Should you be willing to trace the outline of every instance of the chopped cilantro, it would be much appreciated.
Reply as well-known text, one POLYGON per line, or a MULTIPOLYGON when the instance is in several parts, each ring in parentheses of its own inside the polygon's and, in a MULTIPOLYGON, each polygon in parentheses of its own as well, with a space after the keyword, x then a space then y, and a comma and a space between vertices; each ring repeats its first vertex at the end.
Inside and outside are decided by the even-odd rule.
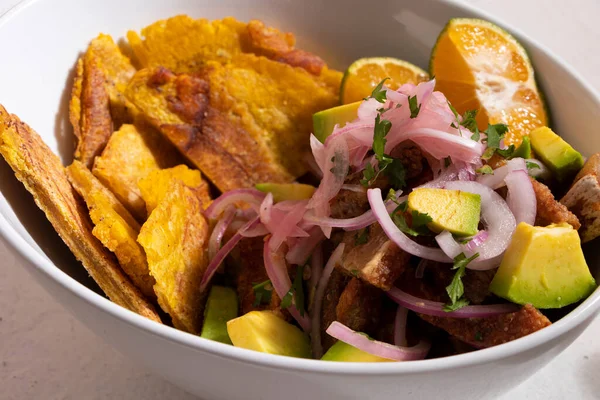
POLYGON ((356 278, 359 278, 360 274, 360 271, 356 269, 353 269, 350 271, 352 275, 356 278))
POLYGON ((483 341, 483 336, 482 332, 478 331, 476 333, 475 331, 474 339, 479 342, 483 341))
POLYGON ((487 136, 486 141, 488 148, 500 148, 500 141, 506 133, 508 129, 507 125, 503 124, 489 124, 485 132, 487 136))
POLYGON ((408 208, 407 202, 405 201, 397 206, 392 215, 392 219, 398 228, 403 232, 409 235, 414 236, 425 235, 431 233, 427 227, 428 223, 432 222, 432 218, 428 214, 419 212, 414 209, 411 213, 411 222, 410 227, 404 215, 408 208))
POLYGON ((526 166, 528 170, 539 169, 541 169, 540 165, 534 162, 528 161, 526 161, 526 166))
POLYGON ((363 171, 363 177, 360 181, 361 185, 365 186, 363 187, 368 187, 375 178, 376 178, 377 174, 374 169, 373 165, 370 163, 368 163, 363 171))
POLYGON ((418 104, 417 96, 415 95, 413 96, 409 96, 408 99, 410 111, 411 113, 410 118, 413 119, 417 117, 419 113, 421 107, 422 106, 418 104))
POLYGON ((368 242, 370 234, 370 228, 368 225, 367 227, 359 231, 355 234, 355 244, 358 245, 364 244, 368 242))
POLYGON ((256 307, 262 304, 269 304, 271 300, 272 292, 273 288, 270 279, 260 283, 253 284, 252 288, 255 296, 255 299, 252 306, 256 307))
POLYGON ((486 161, 490 159, 495 153, 496 152, 496 148, 489 148, 488 146, 484 152, 481 158, 486 161))
POLYGON ((451 157, 449 156, 445 158, 444 159, 444 164, 445 168, 448 168, 451 164, 452 160, 451 162, 451 157))
POLYGON ((370 98, 374 98, 377 101, 381 103, 385 103, 387 99, 386 96, 386 89, 383 89, 383 86, 386 80, 391 79, 388 77, 386 77, 374 88, 370 96, 370 97, 364 99, 367 100, 370 98))
POLYGON ((398 189, 404 188, 406 185, 406 172, 404 166, 399 159, 391 159, 391 162, 385 166, 384 171, 385 174, 388 178, 390 184, 394 187, 398 189))
POLYGON ((472 256, 467 258, 463 252, 454 258, 454 264, 452 269, 457 271, 456 272, 450 284, 445 288, 448 294, 451 302, 444 306, 444 311, 454 311, 466 306, 469 302, 463 298, 464 292, 464 286, 461 278, 465 275, 466 267, 470 262, 479 257, 479 253, 477 253, 472 256))
POLYGON ((506 149, 497 149, 496 152, 501 156, 505 158, 511 158, 515 150, 515 146, 512 144, 506 149))
POLYGON ((455 124, 454 121, 451 125, 452 128, 459 129, 460 131, 460 122, 459 115, 457 111, 451 103, 447 99, 447 103, 450 109, 454 115, 456 122, 455 124))
POLYGON ((484 174, 488 174, 493 175, 494 173, 493 169, 489 165, 485 165, 480 168, 476 169, 476 172, 479 173, 484 174))
POLYGON ((282 309, 286 309, 292 305, 292 299, 294 304, 302 317, 305 313, 304 304, 303 277, 304 270, 304 266, 298 266, 296 271, 296 275, 290 289, 283 298, 280 306, 282 309))
POLYGON ((373 140, 373 150, 378 161, 382 161, 384 157, 385 145, 387 141, 385 138, 392 126, 391 122, 387 120, 381 120, 380 114, 378 114, 375 119, 374 135, 373 140))

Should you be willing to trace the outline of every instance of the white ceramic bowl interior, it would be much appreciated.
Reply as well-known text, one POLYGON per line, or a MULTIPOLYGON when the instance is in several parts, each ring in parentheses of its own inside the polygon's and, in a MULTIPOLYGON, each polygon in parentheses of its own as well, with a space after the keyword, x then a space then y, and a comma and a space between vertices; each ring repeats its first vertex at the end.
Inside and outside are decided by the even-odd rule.
MULTIPOLYGON (((321 55, 331 66, 343 69, 353 60, 365 56, 392 56, 405 59, 426 68, 435 38, 451 17, 480 17, 497 23, 515 34, 529 51, 552 112, 554 128, 571 143, 587 155, 600 150, 600 135, 593 135, 593 127, 600 125, 600 98, 566 65, 543 48, 501 22, 472 8, 445 1, 375 0, 367 1, 323 0, 171 0, 34 0, 23 2, 0 18, 0 46, 3 56, 0 65, 0 103, 31 125, 66 164, 71 162, 73 143, 67 112, 74 64, 91 39, 101 31, 121 39, 129 29, 139 29, 157 20, 182 13, 196 17, 217 18, 231 15, 243 20, 256 18, 297 35, 299 46, 321 55)), ((329 363, 280 357, 248 351, 205 340, 147 320, 108 301, 61 241, 2 159, 0 168, 0 235, 20 256, 25 266, 42 285, 93 330, 125 354, 188 391, 208 399, 353 398, 483 398, 493 398, 524 380, 563 350, 584 330, 600 307, 600 291, 596 292, 567 316, 552 326, 532 335, 504 345, 454 357, 405 363, 362 364, 358 363, 329 363)), ((596 277, 600 275, 598 253, 586 247, 586 255, 596 277)))

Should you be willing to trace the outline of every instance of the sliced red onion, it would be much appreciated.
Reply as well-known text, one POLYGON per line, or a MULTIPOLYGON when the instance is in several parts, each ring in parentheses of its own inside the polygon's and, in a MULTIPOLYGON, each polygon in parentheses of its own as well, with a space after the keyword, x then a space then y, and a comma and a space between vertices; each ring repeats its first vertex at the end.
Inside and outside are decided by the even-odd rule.
POLYGON ((422 279, 424 275, 425 270, 427 267, 428 262, 429 264, 429 260, 421 259, 419 262, 415 271, 415 278, 420 279, 422 279))
POLYGON ((508 206, 515 216, 516 223, 524 222, 531 225, 535 224, 537 208, 537 202, 535 193, 531 181, 527 172, 522 170, 516 170, 507 174, 505 181, 508 189, 508 193, 506 201, 508 206))
POLYGON ((407 323, 408 309, 404 307, 399 305, 397 308, 394 325, 394 344, 397 346, 407 346, 407 340, 406 335, 407 323))
POLYGON ((311 338, 313 353, 314 358, 321 358, 322 354, 321 333, 321 312, 322 304, 328 282, 334 268, 340 261, 344 251, 345 245, 344 243, 340 243, 331 255, 324 268, 321 275, 315 292, 313 306, 311 312, 311 321, 312 323, 311 338))
POLYGON ((368 190, 367 194, 370 205, 380 225, 388 237, 401 248, 405 251, 416 256, 434 261, 449 263, 453 261, 440 249, 423 246, 411 240, 402 232, 398 228, 391 219, 385 204, 381 196, 381 190, 377 188, 368 190))
POLYGON ((298 239, 289 249, 286 255, 287 262, 293 265, 302 265, 306 262, 320 242, 324 240, 325 238, 319 227, 313 227, 308 232, 310 236, 298 239))
POLYGON ((266 194, 266 195, 261 203, 260 207, 259 212, 260 219, 262 224, 266 225, 270 223, 272 214, 272 210, 274 201, 273 198, 273 194, 270 192, 266 194))
POLYGON ((302 230, 297 226, 302 220, 306 211, 306 201, 299 201, 294 208, 287 212, 284 211, 283 218, 277 220, 273 220, 271 224, 267 225, 272 234, 271 240, 269 240, 272 251, 277 251, 286 238, 290 236, 310 236, 306 232, 302 230))
POLYGON ((366 335, 356 332, 335 320, 327 329, 327 333, 331 336, 337 339, 372 355, 395 361, 402 361, 419 360, 425 358, 431 346, 428 342, 422 341, 414 347, 406 347, 396 346, 386 343, 370 339, 366 335))
POLYGON ((256 226, 251 229, 240 230, 240 234, 244 237, 248 238, 259 237, 264 236, 270 233, 268 229, 262 224, 257 224, 256 226))
MULTIPOLYGON (((271 239, 270 237, 265 243, 263 254, 266 272, 278 296, 283 299, 290 289, 292 285, 292 283, 289 276, 285 259, 281 251, 272 251, 269 243, 271 239)), ((296 320, 305 332, 309 332, 311 327, 311 322, 308 313, 300 314, 294 303, 287 309, 296 320)))
POLYGON ((453 164, 442 170, 440 174, 435 179, 415 188, 415 189, 422 188, 443 188, 447 182, 456 180, 460 177, 456 166, 453 164))
POLYGON ((436 241, 442 250, 449 258, 453 259, 457 256, 465 251, 463 246, 456 242, 451 233, 447 231, 443 231, 443 232, 439 234, 435 237, 436 241))
POLYGON ((240 232, 253 228, 260 223, 259 218, 255 217, 254 219, 248 222, 234 235, 230 239, 216 254, 209 264, 202 278, 200 286, 200 292, 204 291, 215 273, 225 258, 235 247, 243 237, 240 232))
POLYGON ((536 159, 526 159, 525 162, 535 164, 540 168, 527 169, 530 176, 531 176, 537 179, 547 180, 552 177, 550 170, 546 167, 544 163, 536 159))
POLYGON ((466 306, 455 311, 447 312, 443 310, 444 303, 427 300, 416 297, 405 292, 400 289, 394 287, 386 293, 391 299, 400 305, 415 312, 427 315, 440 317, 463 318, 484 318, 518 311, 520 307, 514 304, 478 305, 466 306))
POLYGON ((224 235, 235 216, 236 211, 234 207, 230 205, 225 211, 222 218, 217 222, 213 230, 209 239, 208 246, 208 256, 209 262, 213 259, 218 251, 221 247, 221 243, 224 235))
POLYGON ((522 170, 527 171, 525 160, 522 158, 515 158, 510 160, 504 165, 500 167, 493 170, 493 174, 483 174, 477 177, 476 181, 495 190, 505 186, 505 182, 504 180, 508 173, 514 171, 518 170, 522 170))
POLYGON ((255 189, 236 189, 224 193, 212 202, 211 204, 204 212, 205 217, 209 219, 217 219, 225 210, 228 206, 240 203, 246 203, 257 210, 265 196, 265 194, 255 189))
POLYGON ((478 248, 488 239, 489 235, 487 231, 483 230, 481 230, 468 241, 464 246, 467 251, 471 253, 476 253, 478 248))
POLYGON ((315 171, 317 173, 322 177, 325 164, 325 145, 318 140, 314 134, 310 134, 310 144, 313 156, 313 160, 317 167, 315 171))
POLYGON ((501 196, 489 187, 476 182, 469 182, 457 181, 446 183, 446 189, 457 190, 481 195, 481 219, 488 233, 488 239, 480 246, 476 247, 476 251, 480 256, 466 267, 472 269, 483 269, 483 261, 501 256, 506 249, 511 239, 513 233, 516 227, 516 222, 512 213, 507 204, 501 196))

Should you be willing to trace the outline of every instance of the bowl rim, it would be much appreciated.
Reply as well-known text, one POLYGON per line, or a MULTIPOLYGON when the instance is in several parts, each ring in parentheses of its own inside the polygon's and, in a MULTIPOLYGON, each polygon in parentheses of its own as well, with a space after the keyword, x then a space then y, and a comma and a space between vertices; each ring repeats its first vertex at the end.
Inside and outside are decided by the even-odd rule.
MULTIPOLYGON (((406 363, 362 363, 322 362, 321 360, 303 359, 267 354, 228 345, 202 338, 150 320, 120 306, 88 288, 55 266, 53 262, 41 254, 18 233, 9 223, 4 215, 0 214, 0 238, 16 251, 21 260, 27 262, 75 296, 114 318, 154 336, 203 352, 247 364, 269 368, 284 369, 288 371, 369 376, 376 375, 380 376, 431 372, 477 365, 500 360, 545 344, 565 334, 595 315, 600 309, 600 288, 596 289, 586 300, 564 317, 550 326, 527 336, 504 344, 463 354, 440 358, 414 361, 406 363)), ((466 13, 492 22, 506 29, 528 47, 534 47, 546 56, 553 63, 559 66, 587 91, 596 104, 600 107, 600 94, 584 80, 578 71, 543 45, 532 39, 519 30, 469 3, 463 3, 456 0, 441 0, 466 13)), ((41 0, 22 0, 0 15, 0 29, 23 10, 41 0)))

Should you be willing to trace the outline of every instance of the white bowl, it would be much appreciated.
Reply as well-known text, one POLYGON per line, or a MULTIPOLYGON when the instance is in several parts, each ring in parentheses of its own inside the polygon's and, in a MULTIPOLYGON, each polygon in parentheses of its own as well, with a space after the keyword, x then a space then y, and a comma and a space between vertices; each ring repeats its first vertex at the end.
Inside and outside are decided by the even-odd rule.
MULTIPOLYGON (((243 20, 255 18, 297 34, 300 46, 323 56, 334 67, 343 68, 357 57, 380 55, 396 56, 426 67, 431 49, 439 32, 450 17, 480 17, 504 26, 518 37, 529 51, 552 111, 554 126, 568 141, 588 155, 600 149, 600 135, 589 135, 592 128, 600 125, 600 98, 572 69, 541 46, 492 17, 467 6, 432 0, 372 0, 368 1, 320 0, 289 1, 265 0, 171 0, 38 0, 23 2, 0 19, 0 47, 3 53, 0 68, 0 103, 34 127, 67 164, 71 161, 72 139, 66 116, 74 63, 89 41, 101 31, 122 38, 128 29, 138 29, 156 20, 183 13, 198 17, 216 18, 231 15, 243 20)), ((108 301, 62 243, 28 194, 14 178, 3 160, 0 164, 0 233, 39 282, 94 331, 122 352, 186 390, 204 398, 223 399, 404 398, 494 398, 529 377, 573 342, 589 324, 600 307, 600 290, 596 292, 567 316, 548 328, 510 343, 472 353, 440 359, 400 363, 336 363, 294 359, 253 352, 209 341, 147 320, 108 301)), ((588 260, 597 278, 600 271, 597 253, 587 252, 588 260)))

